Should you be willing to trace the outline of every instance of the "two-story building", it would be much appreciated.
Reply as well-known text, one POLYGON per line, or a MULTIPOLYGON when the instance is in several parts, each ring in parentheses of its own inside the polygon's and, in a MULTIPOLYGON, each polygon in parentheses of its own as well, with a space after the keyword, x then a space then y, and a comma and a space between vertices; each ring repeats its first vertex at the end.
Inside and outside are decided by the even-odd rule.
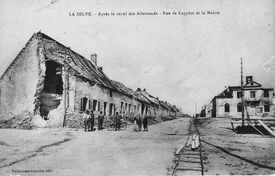
MULTIPOLYGON (((273 108, 274 104, 272 100, 273 96, 273 88, 265 88, 260 84, 254 81, 252 76, 247 76, 245 85, 243 87, 243 95, 245 107, 244 108, 245 114, 249 114, 251 116, 269 116, 274 114, 273 108)), ((242 111, 242 98, 241 100, 242 95, 240 86, 229 86, 222 92, 218 95, 213 98, 209 104, 205 107, 206 117, 241 117, 242 111)))

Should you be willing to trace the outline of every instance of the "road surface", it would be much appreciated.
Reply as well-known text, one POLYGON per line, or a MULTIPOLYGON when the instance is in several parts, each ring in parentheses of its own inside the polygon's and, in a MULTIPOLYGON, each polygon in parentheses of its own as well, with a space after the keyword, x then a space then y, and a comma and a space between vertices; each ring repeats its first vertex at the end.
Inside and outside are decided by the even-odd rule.
MULTIPOLYGON (((75 131, 68 129, 59 130, 53 134, 56 135, 66 134, 57 141, 35 148, 20 155, 16 155, 13 160, 0 167, 0 175, 57 175, 61 176, 98 175, 167 175, 167 168, 171 166, 175 150, 180 146, 186 142, 188 135, 189 118, 182 118, 171 121, 164 122, 156 125, 149 126, 149 132, 134 132, 132 125, 125 131, 106 131, 108 130, 89 132, 83 132, 83 130, 75 131)), ((24 146, 28 146, 23 141, 19 150, 25 151, 24 146)), ((43 133, 38 133, 36 137, 43 139, 43 133)), ((20 137, 20 132, 16 138, 20 137)), ((31 134, 36 131, 30 131, 31 134)), ((28 145, 31 146, 30 142, 28 145)))

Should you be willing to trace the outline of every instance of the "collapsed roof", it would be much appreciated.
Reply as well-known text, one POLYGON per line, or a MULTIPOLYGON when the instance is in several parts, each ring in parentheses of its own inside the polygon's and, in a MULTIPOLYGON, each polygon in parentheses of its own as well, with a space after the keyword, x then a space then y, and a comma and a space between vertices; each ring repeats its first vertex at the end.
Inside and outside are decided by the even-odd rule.
POLYGON ((76 72, 78 76, 83 77, 94 83, 98 83, 103 86, 107 87, 114 90, 118 90, 113 85, 111 81, 108 77, 100 68, 96 66, 89 60, 88 60, 79 54, 70 49, 71 48, 66 47, 60 43, 43 33, 40 32, 36 34, 42 41, 44 49, 45 54, 48 59, 53 60, 64 65, 66 65, 71 69, 76 72))

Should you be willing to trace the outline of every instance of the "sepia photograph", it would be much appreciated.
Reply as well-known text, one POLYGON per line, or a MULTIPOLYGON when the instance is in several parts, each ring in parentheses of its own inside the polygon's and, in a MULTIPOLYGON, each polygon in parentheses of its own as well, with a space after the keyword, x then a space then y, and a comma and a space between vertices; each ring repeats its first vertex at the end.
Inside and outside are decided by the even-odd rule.
POLYGON ((0 176, 153 176, 210 175, 275 175, 275 7, 275 0, 117 0, 0 0, 0 176))

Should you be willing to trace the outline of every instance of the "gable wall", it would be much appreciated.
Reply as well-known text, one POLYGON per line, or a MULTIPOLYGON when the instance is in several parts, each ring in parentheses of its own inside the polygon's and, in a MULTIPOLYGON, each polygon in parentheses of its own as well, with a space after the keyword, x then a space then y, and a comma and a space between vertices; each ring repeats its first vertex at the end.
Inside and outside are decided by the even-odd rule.
POLYGON ((39 58, 43 57, 41 49, 39 46, 39 41, 36 37, 32 37, 13 62, 6 71, 1 78, 0 83, 0 119, 7 119, 26 111, 33 113, 35 108, 34 102, 35 98, 36 89, 39 78, 39 66, 40 68, 39 58))

